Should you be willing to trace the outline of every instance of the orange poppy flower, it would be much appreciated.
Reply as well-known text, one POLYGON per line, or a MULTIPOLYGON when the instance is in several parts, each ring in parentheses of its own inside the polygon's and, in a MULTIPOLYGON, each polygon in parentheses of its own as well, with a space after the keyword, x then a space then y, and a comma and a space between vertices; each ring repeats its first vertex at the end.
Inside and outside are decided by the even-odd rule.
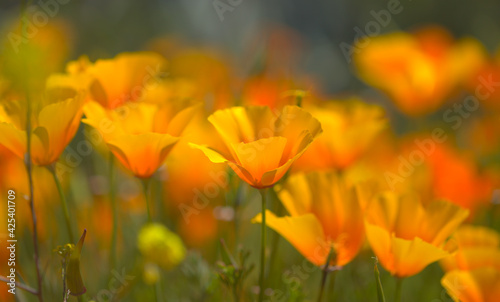
MULTIPOLYGON (((33 163, 37 165, 44 166, 55 163, 66 147, 70 143, 79 127, 82 111, 83 100, 79 95, 65 100, 46 104, 41 102, 36 103, 40 108, 34 111, 32 122, 31 147, 31 151, 33 163)), ((25 117, 22 107, 23 105, 18 102, 11 102, 9 107, 5 104, 0 110, 0 143, 6 147, 23 160, 27 149, 25 117)))
POLYGON ((192 144, 190 145, 201 150, 213 163, 227 163, 239 177, 255 188, 265 188, 273 185, 282 178, 293 162, 297 160, 305 151, 316 137, 322 132, 320 123, 306 111, 296 106, 287 106, 276 116, 267 106, 252 106, 248 107, 235 107, 215 112, 208 119, 222 138, 226 146, 227 150, 216 151, 206 146, 192 144))
POLYGON ((152 176, 164 161, 166 157, 177 142, 184 129, 196 112, 197 106, 190 107, 179 111, 167 104, 157 105, 140 102, 127 104, 111 111, 107 110, 97 102, 91 101, 85 105, 84 110, 86 117, 83 122, 97 129, 111 151, 122 164, 136 176, 140 178, 148 178, 152 176))
POLYGON ((500 271, 498 268, 488 267, 482 267, 473 270, 467 271, 456 270, 446 273, 444 277, 442 278, 441 283, 448 293, 455 301, 468 302, 495 302, 500 301, 500 271))
POLYGON ((312 115, 320 121, 324 132, 322 136, 315 140, 301 158, 294 164, 293 169, 303 171, 337 169, 344 169, 351 165, 364 154, 371 144, 374 139, 387 124, 383 110, 380 106, 366 104, 358 100, 348 100, 341 102, 329 102, 322 107, 318 107, 306 108, 312 115))
MULTIPOLYGON (((277 217, 271 212, 267 212, 266 224, 284 237, 307 259, 312 263, 318 266, 324 265, 331 248, 334 249, 336 257, 332 260, 332 264, 343 266, 352 260, 358 252, 364 241, 364 234, 363 215, 358 200, 358 192, 361 188, 346 185, 344 178, 339 178, 335 172, 314 172, 307 174, 295 174, 289 177, 283 185, 276 188, 277 194, 290 215, 283 217, 277 217)), ((254 218, 253 222, 261 222, 261 213, 254 218)))
POLYGON ((134 53, 124 53, 117 55, 114 59, 99 60, 92 64, 85 63, 82 59, 77 62, 69 63, 68 70, 75 76, 83 73, 91 78, 89 85, 90 98, 99 103, 104 107, 109 109, 113 109, 125 104, 125 103, 139 100, 147 90, 158 85, 162 74, 166 72, 167 61, 161 55, 151 52, 138 52, 134 53))
POLYGON ((405 277, 417 274, 429 264, 450 255, 448 251, 443 247, 447 238, 460 224, 468 216, 468 210, 446 201, 435 201, 428 204, 424 207, 416 195, 399 195, 393 192, 386 192, 380 194, 372 200, 365 210, 365 225, 367 238, 375 254, 379 259, 384 268, 397 277, 405 277))
POLYGON ((355 45, 360 50, 354 54, 355 65, 361 78, 369 84, 387 93, 401 111, 409 115, 421 115, 435 111, 445 102, 447 97, 463 82, 481 66, 484 59, 484 50, 478 41, 471 39, 467 39, 454 43, 448 32, 438 27, 433 27, 420 30, 414 34, 399 32, 372 38, 368 45, 355 45))
POLYGON ((456 269, 463 270, 471 270, 482 267, 494 267, 500 270, 500 235, 493 230, 485 227, 468 225, 466 226, 462 226, 458 229, 450 240, 451 243, 456 245, 458 249, 456 253, 448 257, 441 260, 440 263, 445 271, 451 271, 456 269))

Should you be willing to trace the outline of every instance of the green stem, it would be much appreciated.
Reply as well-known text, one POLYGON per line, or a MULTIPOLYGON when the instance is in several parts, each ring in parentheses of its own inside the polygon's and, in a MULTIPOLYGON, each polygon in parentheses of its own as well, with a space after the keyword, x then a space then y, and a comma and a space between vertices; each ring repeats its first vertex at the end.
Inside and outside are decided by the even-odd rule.
POLYGON ((261 255, 260 268, 259 291, 259 301, 262 302, 264 298, 264 292, 265 286, 264 288, 265 268, 265 256, 266 234, 266 197, 267 189, 260 189, 259 191, 261 195, 262 205, 261 209, 262 213, 261 232, 261 255))
POLYGON ((329 300, 327 300, 332 302, 335 301, 335 295, 334 297, 335 291, 335 289, 336 277, 338 273, 339 269, 337 268, 331 272, 330 275, 330 279, 328 289, 328 294, 329 300))
MULTIPOLYGON (((27 105, 26 132, 27 140, 26 161, 25 163, 28 176, 30 196, 29 204, 31 213, 31 217, 33 225, 33 235, 34 257, 35 266, 37 281, 37 290, 34 294, 38 297, 39 302, 43 302, 42 285, 42 277, 40 265, 39 245, 38 238, 37 218, 34 204, 34 191, 32 169, 31 142, 31 114, 32 110, 29 90, 30 90, 29 85, 26 85, 26 101, 27 105)), ((27 20, 27 7, 31 4, 30 0, 26 1, 21 1, 22 36, 27 40, 27 28, 28 24, 24 21, 27 20)), ((25 68, 26 76, 29 80, 29 67, 26 63, 25 68)))
POLYGON ((163 300, 162 293, 160 285, 160 280, 159 280, 155 283, 154 287, 154 291, 155 297, 156 302, 164 301, 163 300))
POLYGON ((377 263, 378 261, 376 257, 375 259, 374 268, 374 272, 376 284, 377 286, 377 296, 378 302, 385 302, 385 298, 384 294, 383 289, 380 278, 380 273, 378 269, 377 263))
POLYGON ((333 250, 331 247, 329 254, 328 254, 326 262, 322 271, 322 275, 319 293, 317 301, 320 302, 322 301, 323 294, 326 281, 329 271, 329 265, 333 255, 333 250))
POLYGON ((151 223, 152 221, 152 217, 150 209, 150 196, 149 192, 150 182, 150 178, 146 178, 148 179, 142 179, 143 188, 146 204, 148 220, 147 219, 148 223, 151 223))
POLYGON ((76 244, 76 242, 74 239, 71 225, 68 207, 66 198, 62 188, 62 186, 56 172, 55 165, 48 167, 49 171, 52 173, 55 183, 57 187, 58 191, 62 204, 67 230, 69 237, 71 243, 76 244))
POLYGON ((395 296, 395 302, 399 302, 401 301, 402 285, 404 279, 399 277, 395 277, 396 281, 395 296))
MULTIPOLYGON (((274 232, 274 233, 271 246, 271 253, 269 261, 268 275, 267 275, 269 278, 269 272, 274 271, 277 267, 278 261, 276 261, 276 258, 278 254, 278 248, 279 244, 280 236, 277 232, 274 232)), ((282 216, 283 214, 284 207, 279 202, 275 202, 275 209, 274 214, 275 212, 277 216, 282 216)))
POLYGON ((114 161, 114 156, 110 151, 109 156, 109 189, 110 199, 112 210, 112 220, 113 218, 112 227, 112 232, 110 253, 110 257, 109 261, 111 265, 111 271, 116 268, 117 258, 117 243, 118 221, 117 204, 116 197, 115 184, 114 161))

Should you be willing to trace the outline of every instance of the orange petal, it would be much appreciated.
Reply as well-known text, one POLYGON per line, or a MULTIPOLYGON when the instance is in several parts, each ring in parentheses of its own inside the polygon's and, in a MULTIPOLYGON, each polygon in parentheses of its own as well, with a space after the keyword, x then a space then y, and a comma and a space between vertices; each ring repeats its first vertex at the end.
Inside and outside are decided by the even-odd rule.
POLYGON ((259 185, 268 186, 275 183, 267 183, 262 179, 264 174, 269 171, 271 171, 279 167, 283 151, 287 143, 286 139, 282 137, 272 137, 270 138, 261 139, 248 143, 240 143, 237 145, 231 145, 236 157, 235 159, 238 164, 246 169, 257 181, 259 185))
POLYGON ((24 160, 24 155, 26 152, 26 132, 18 129, 12 124, 8 123, 0 122, 0 141, 2 145, 3 145, 20 158, 24 160))
POLYGON ((166 134, 150 133, 145 133, 136 135, 128 134, 118 136, 108 143, 109 148, 122 164, 136 176, 142 178, 146 178, 152 176, 163 162, 170 151, 179 139, 166 134))

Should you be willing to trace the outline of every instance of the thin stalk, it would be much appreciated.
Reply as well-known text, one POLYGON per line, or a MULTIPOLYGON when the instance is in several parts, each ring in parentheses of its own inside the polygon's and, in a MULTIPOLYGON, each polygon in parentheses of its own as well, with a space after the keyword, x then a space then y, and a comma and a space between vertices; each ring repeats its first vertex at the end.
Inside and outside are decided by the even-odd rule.
POLYGON ((112 231, 110 252, 110 256, 109 262, 111 266, 111 271, 116 268, 117 258, 117 242, 118 222, 117 203, 116 198, 115 183, 114 162, 114 158, 113 154, 109 151, 109 191, 110 199, 112 210, 112 220, 113 218, 112 227, 112 231))
MULTIPOLYGON (((19 288, 28 292, 34 295, 38 296, 38 291, 35 289, 27 285, 20 282, 15 282, 17 288, 19 288)), ((0 281, 7 283, 11 282, 9 280, 9 279, 4 276, 0 275, 0 281)))
POLYGON ((51 173, 52 173, 54 180, 55 184, 56 184, 61 201, 63 209, 65 220, 67 230, 69 237, 71 243, 76 244, 76 241, 74 240, 69 213, 67 202, 62 186, 56 172, 55 166, 52 166, 48 168, 51 173))
POLYGON ((378 269, 377 262, 378 262, 377 258, 375 258, 374 269, 374 274, 377 287, 377 296, 378 302, 386 302, 384 294, 383 289, 380 278, 380 273, 378 269))
POLYGON ((261 258, 260 265, 259 294, 259 301, 262 302, 264 298, 264 293, 265 263, 265 256, 266 234, 266 197, 267 189, 260 189, 259 191, 261 195, 262 206, 261 209, 262 213, 261 234, 261 258))
POLYGON ((63 260, 62 266, 62 270, 63 288, 63 301, 65 301, 67 300, 66 287, 66 261, 63 260))
POLYGON ((395 277, 396 281, 395 296, 394 302, 399 302, 401 301, 402 285, 404 279, 399 277, 395 277))
MULTIPOLYGON (((274 269, 276 268, 276 264, 277 264, 276 258, 278 254, 278 248, 279 244, 280 236, 277 232, 274 232, 274 233, 271 245, 271 252, 270 256, 269 263, 270 264, 267 272, 267 276, 269 276, 270 272, 274 269)), ((282 216, 283 214, 284 207, 278 202, 276 202, 275 205, 275 212, 277 216, 282 216)))
POLYGON ((164 301, 163 300, 162 293, 160 285, 160 280, 159 280, 155 283, 154 287, 154 291, 155 297, 156 302, 164 301))
POLYGON ((150 196, 149 192, 150 182, 150 178, 146 178, 148 179, 142 179, 143 189, 144 194, 146 203, 147 213, 148 219, 148 223, 151 223, 152 221, 152 217, 150 209, 150 196))
MULTIPOLYGON (((25 163, 28 176, 29 184, 30 198, 29 202, 33 227, 33 234, 34 256, 35 265, 37 281, 37 291, 28 291, 37 296, 39 301, 39 302, 43 302, 42 285, 42 280, 40 264, 40 259, 38 237, 37 217, 36 215, 34 203, 34 192, 32 172, 31 140, 31 114, 32 110, 31 105, 31 101, 29 95, 29 83, 26 86, 26 96, 27 110, 26 127, 27 145, 25 163)), ((30 0, 26 1, 21 1, 22 34, 25 39, 27 39, 27 7, 31 4, 30 0)), ((26 75, 29 75, 28 64, 25 68, 26 75)))
POLYGON ((319 293, 317 301, 320 302, 322 301, 323 294, 326 281, 329 271, 329 265, 333 255, 333 249, 331 248, 327 257, 327 258, 326 262, 322 271, 322 275, 319 293))

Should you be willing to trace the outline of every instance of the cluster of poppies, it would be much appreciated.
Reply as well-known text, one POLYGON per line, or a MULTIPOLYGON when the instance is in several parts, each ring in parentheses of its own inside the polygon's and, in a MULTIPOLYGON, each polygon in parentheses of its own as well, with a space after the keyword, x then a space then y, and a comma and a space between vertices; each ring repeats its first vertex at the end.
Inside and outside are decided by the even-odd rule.
MULTIPOLYGON (((491 57, 477 40, 470 38, 456 41, 442 28, 426 28, 414 33, 396 33, 374 37, 354 55, 355 70, 362 80, 385 94, 365 99, 356 96, 328 98, 306 80, 291 80, 282 69, 287 56, 269 48, 269 57, 259 72, 242 79, 220 55, 158 40, 150 43, 148 51, 121 53, 112 58, 91 60, 86 56, 64 64, 64 47, 57 52, 52 49, 66 40, 57 27, 43 27, 44 38, 35 38, 0 58, 0 188, 10 188, 26 195, 29 203, 19 204, 18 231, 26 230, 38 240, 57 234, 55 246, 41 245, 46 251, 36 252, 35 262, 47 257, 57 244, 76 244, 75 235, 87 228, 87 240, 96 242, 96 254, 103 250, 110 255, 106 263, 112 269, 132 255, 129 251, 137 247, 141 258, 138 265, 144 284, 152 285, 158 298, 162 272, 171 270, 184 260, 189 249, 203 250, 221 237, 247 247, 252 245, 238 225, 261 224, 259 277, 239 283, 243 270, 223 243, 224 262, 234 269, 220 271, 220 278, 234 288, 236 299, 258 282, 259 300, 272 299, 275 292, 265 290, 274 264, 267 259, 277 245, 266 245, 268 228, 273 229, 324 274, 319 300, 328 274, 341 270, 362 251, 372 251, 383 268, 398 280, 418 274, 431 263, 439 261, 445 273, 440 282, 454 300, 468 302, 500 301, 500 237, 498 229, 500 194, 494 195, 500 179, 500 140, 500 59, 491 57), (52 218, 33 223, 37 212, 63 217, 64 225, 52 218), (255 204, 260 191, 261 208, 241 209, 242 205, 255 204), (373 101, 377 97, 389 100, 384 108, 373 101), (125 231, 136 234, 132 243, 126 241, 125 231)), ((92 272, 88 269, 80 275, 83 235, 75 257, 73 245, 62 255, 64 294, 82 295, 92 272)), ((42 298, 43 285, 33 292, 42 298)))

